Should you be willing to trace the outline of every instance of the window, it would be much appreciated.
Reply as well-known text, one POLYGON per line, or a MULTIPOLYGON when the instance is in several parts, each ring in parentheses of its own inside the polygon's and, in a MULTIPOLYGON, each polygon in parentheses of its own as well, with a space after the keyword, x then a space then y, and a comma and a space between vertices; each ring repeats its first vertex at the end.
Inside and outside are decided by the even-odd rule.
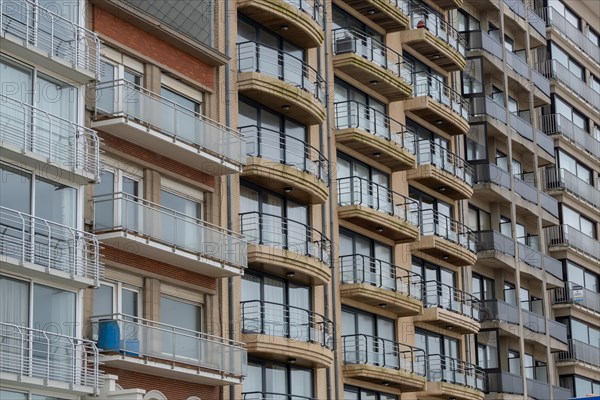
POLYGON ((520 356, 518 351, 509 350, 508 353, 508 372, 517 375, 521 375, 520 364, 520 356))
POLYGON ((578 29, 581 29, 581 21, 579 17, 575 13, 565 6, 562 0, 548 0, 548 6, 553 8, 555 13, 556 12, 561 15, 570 23, 578 29))
POLYGON ((342 228, 340 229, 339 248, 341 274, 343 283, 352 283, 357 282, 368 283, 391 290, 396 290, 396 268, 392 263, 393 256, 391 247, 364 236, 342 228))
POLYGON ((495 26, 491 23, 489 23, 488 34, 493 38, 499 43, 500 43, 500 32, 499 28, 495 26))
POLYGON ((313 398, 313 373, 311 369, 263 360, 254 360, 250 359, 248 363, 248 374, 244 381, 243 391, 243 398, 248 400, 270 398, 313 398))
POLYGON ((515 306, 517 305, 516 296, 516 292, 514 284, 506 282, 505 281, 503 291, 504 297, 504 301, 509 304, 515 306))
POLYGON ((336 112, 336 125, 338 129, 354 127, 358 127, 367 131, 381 134, 388 138, 390 126, 385 120, 387 117, 387 108, 385 104, 370 96, 338 78, 335 78, 334 93, 336 112))
POLYGON ((590 86, 592 89, 598 93, 600 93, 600 79, 593 75, 591 75, 590 80, 590 86))
POLYGON ((452 380, 452 372, 458 369, 460 349, 460 344, 458 340, 453 338, 428 331, 420 329, 416 329, 415 334, 415 346, 424 350, 429 360, 428 373, 428 380, 437 381, 448 379, 452 380))
POLYGON ((468 223, 469 229, 476 232, 490 230, 491 228, 491 214, 470 204, 469 203, 468 214, 468 223))
POLYGON ((504 38, 504 46, 506 50, 510 52, 514 52, 514 40, 509 37, 510 36, 505 35, 504 38))
POLYGON ((592 220, 582 215, 577 211, 572 209, 564 204, 561 204, 562 216, 562 221, 566 224, 593 238, 597 237, 596 236, 596 231, 595 222, 592 220))
POLYGON ((570 317, 568 318, 561 319, 561 322, 567 325, 568 330, 569 338, 589 345, 596 348, 600 348, 600 329, 589 325, 584 322, 574 318, 570 317))
POLYGON ((142 191, 142 182, 140 176, 118 169, 105 168, 102 172, 100 182, 94 186, 94 199, 95 197, 94 218, 95 228, 98 230, 109 229, 115 226, 122 226, 132 230, 142 230, 142 220, 141 209, 139 205, 142 201, 139 196, 142 191))
POLYGON ((466 157, 467 161, 487 161, 487 130, 485 124, 471 124, 465 139, 466 157))
POLYGON ((478 20, 463 10, 458 10, 457 19, 457 24, 456 28, 460 33, 467 32, 476 31, 480 29, 480 24, 478 20))
POLYGON ((498 348, 498 335, 496 331, 480 331, 477 335, 477 360, 478 366, 484 369, 491 369, 499 367, 498 360, 499 351, 498 348))
POLYGON ((370 390, 362 388, 352 386, 344 385, 344 399, 347 400, 397 400, 398 396, 370 390))
POLYGON ((582 114, 576 110, 569 104, 557 95, 553 95, 553 102, 554 108, 556 113, 563 115, 567 120, 571 121, 578 127, 587 132, 588 130, 588 119, 582 114))
POLYGON ((588 27, 587 36, 595 45, 600 47, 600 34, 599 34, 593 29, 589 26, 588 27))
POLYGON ((512 230, 512 224, 510 219, 506 217, 502 216, 501 215, 499 224, 500 232, 504 235, 508 237, 513 237, 512 230))
POLYGON ((586 183, 593 186, 593 177, 592 170, 575 158, 561 149, 557 149, 557 160, 558 168, 563 169, 580 179, 586 183))
POLYGON ((378 338, 395 342, 396 337, 395 332, 395 321, 390 319, 373 314, 365 312, 352 308, 344 307, 342 311, 342 336, 363 335, 373 338, 378 338))
POLYGON ((454 292, 456 289, 456 272, 430 263, 416 257, 412 257, 412 271, 422 277, 424 283, 423 287, 425 292, 423 298, 426 306, 438 306, 446 309, 451 310, 456 306, 456 302, 454 292))
POLYGON ((337 6, 333 4, 332 11, 332 29, 352 29, 358 31, 363 34, 367 37, 374 40, 378 41, 380 43, 384 43, 384 36, 378 33, 363 23, 358 19, 354 17, 337 6))
POLYGON ((141 316, 141 306, 140 289, 128 286, 121 283, 113 283, 104 282, 99 287, 94 289, 93 314, 95 316, 109 315, 114 313, 118 313, 133 317, 137 317, 141 316))
POLYGON ((600 279, 597 274, 582 267, 576 264, 569 260, 566 260, 567 277, 568 281, 573 283, 578 284, 589 290, 593 292, 600 292, 599 280, 600 279))
POLYGON ((453 221, 453 207, 449 204, 442 201, 432 196, 428 195, 413 187, 409 187, 409 197, 417 201, 421 210, 420 216, 421 234, 426 235, 434 234, 451 239, 456 241, 456 238, 450 237, 455 234, 452 227, 453 221))
POLYGON ((555 60, 568 69, 573 74, 580 79, 585 79, 584 68, 577 62, 566 52, 561 48, 553 42, 550 42, 551 59, 555 60))
POLYGON ((571 389, 572 396, 577 397, 584 397, 590 394, 600 394, 600 381, 590 379, 582 376, 574 375, 560 375, 560 386, 571 389))
POLYGON ((472 279, 472 291, 473 295, 476 299, 480 301, 489 300, 495 299, 494 292, 494 280, 483 276, 478 274, 473 274, 472 279))

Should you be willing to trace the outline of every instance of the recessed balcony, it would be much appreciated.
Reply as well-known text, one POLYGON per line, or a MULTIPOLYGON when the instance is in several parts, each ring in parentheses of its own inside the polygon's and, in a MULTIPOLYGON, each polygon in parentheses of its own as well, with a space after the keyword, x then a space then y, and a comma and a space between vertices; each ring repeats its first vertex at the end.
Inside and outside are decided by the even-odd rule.
POLYGON ((476 365, 444 355, 438 354, 430 354, 425 356, 427 368, 427 390, 426 395, 441 399, 472 400, 483 400, 486 381, 486 375, 484 371, 476 365))
POLYGON ((381 385, 383 390, 387 387, 393 388, 406 392, 412 392, 424 390, 426 386, 424 354, 423 350, 390 340, 378 337, 360 334, 342 336, 343 365, 342 370, 345 379, 353 379, 375 385, 381 385))
POLYGON ((503 141, 509 140, 509 132, 507 129, 507 119, 506 108, 490 97, 482 95, 483 96, 471 97, 470 100, 470 124, 482 123, 486 124, 487 133, 489 138, 497 138, 503 141))
POLYGON ((384 261, 358 254, 340 256, 339 261, 340 265, 341 283, 340 289, 341 297, 352 300, 375 307, 384 308, 394 313, 399 317, 418 315, 422 313, 423 307, 422 300, 421 279, 419 275, 384 261))
POLYGON ((281 50, 259 43, 249 41, 238 44, 238 89, 239 93, 274 110, 281 110, 283 114, 303 124, 310 125, 322 123, 325 118, 325 82, 319 72, 302 60, 281 50))
POLYGON ((242 174, 244 178, 294 200, 304 203, 316 204, 325 202, 328 196, 329 162, 319 150, 304 141, 281 132, 258 126, 247 126, 238 128, 245 138, 247 149, 247 159, 242 174))
POLYGON ((101 275, 101 264, 99 260, 99 244, 95 235, 15 210, 0 206, 0 266, 2 271, 23 272, 36 277, 78 288, 85 288, 98 286, 101 275))
POLYGON ((113 193, 93 197, 94 217, 93 228, 99 239, 104 245, 113 247, 212 277, 222 277, 242 274, 247 265, 245 240, 235 233, 179 212, 125 193, 113 193))
MULTIPOLYGON (((545 381, 534 379, 528 378, 526 379, 527 387, 528 397, 532 399, 539 400, 544 400, 552 398, 556 400, 567 400, 572 399, 572 394, 571 389, 564 388, 557 386, 552 385, 545 381)), ((532 369, 537 367, 531 367, 532 369)))
POLYGON ((383 235, 397 243, 413 242, 419 238, 419 222, 418 203, 413 200, 393 191, 386 187, 356 176, 338 179, 338 217, 356 225, 383 235))
POLYGON ((236 342, 220 337, 158 322, 121 314, 94 316, 91 320, 93 331, 97 336, 97 345, 101 352, 100 361, 108 367, 180 381, 215 386, 222 386, 241 383, 247 368, 247 353, 242 343, 236 342))
POLYGON ((413 73, 413 67, 412 63, 404 59, 402 55, 375 39, 358 30, 343 28, 333 29, 333 64, 334 68, 347 74, 364 85, 372 87, 379 93, 391 101, 404 100, 412 95, 413 73))
POLYGON ((100 41, 97 34, 56 13, 56 7, 49 3, 50 8, 45 8, 30 0, 23 0, 16 2, 5 1, 0 8, 0 48, 12 53, 33 65, 39 65, 80 84, 85 84, 98 78, 100 61, 100 41))
POLYGON ((343 3, 351 7, 366 18, 378 25, 386 31, 393 32, 405 29, 409 24, 409 9, 410 7, 409 0, 345 0, 343 3))
POLYGON ((503 47, 499 40, 482 30, 464 32, 464 34, 467 41, 467 47, 469 58, 473 57, 482 56, 483 66, 483 70, 489 73, 494 71, 500 73, 503 71, 503 65, 502 61, 504 60, 503 47))
POLYGON ((319 368, 330 367, 333 361, 333 322, 319 314, 306 309, 267 301, 252 300, 241 302, 242 336, 250 355, 287 363, 294 358, 297 365, 319 368))
POLYGON ((100 172, 99 139, 94 131, 40 109, 0 94, 0 122, 2 126, 0 133, 0 145, 2 156, 18 164, 42 171, 51 172, 53 176, 61 177, 75 182, 79 184, 91 183, 99 180, 100 172))
POLYGON ((466 43, 464 38, 448 23, 440 17, 438 13, 422 5, 413 5, 410 9, 410 29, 401 32, 401 39, 402 43, 408 46, 440 67, 449 72, 463 70, 466 65, 466 43))
POLYGON ((320 0, 239 0, 237 3, 238 10, 264 26, 269 28, 297 46, 303 48, 311 48, 321 46, 324 40, 323 22, 323 17, 324 7, 320 0))
POLYGON ((103 82, 96 87, 96 112, 92 123, 92 127, 150 150, 158 154, 183 163, 212 175, 230 174, 240 172, 245 159, 245 142, 239 133, 201 115, 194 110, 188 109, 132 83, 122 80, 121 81, 103 82))
POLYGON ((465 225, 434 210, 428 210, 421 210, 420 217, 420 226, 421 236, 419 241, 411 244, 411 251, 418 251, 437 258, 453 265, 459 266, 474 265, 477 259, 476 254, 476 235, 465 225))
POLYGON ((363 155, 375 161, 387 166, 394 171, 400 171, 414 168, 416 164, 415 149, 415 135, 404 125, 381 112, 356 101, 335 102, 335 132, 336 142, 342 144, 363 155))
POLYGON ((486 391, 488 393, 493 393, 504 394, 504 393, 516 395, 523 395, 524 393, 523 377, 520 375, 514 374, 507 372, 486 371, 487 380, 486 391))
POLYGON ((469 129, 469 104, 461 95, 439 80, 430 75, 423 76, 419 75, 415 80, 414 97, 408 100, 404 104, 404 108, 406 112, 413 114, 431 123, 450 135, 460 135, 468 133, 469 129))
POLYGON ((408 179, 416 181, 454 200, 467 199, 471 197, 473 193, 473 168, 463 159, 457 156, 449 150, 430 140, 419 140, 417 143, 417 170, 409 171, 408 175, 408 179))
POLYGON ((327 283, 331 277, 329 253, 331 248, 330 240, 319 231, 305 224, 277 215, 255 212, 240 213, 241 231, 248 243, 247 259, 249 264, 255 269, 259 269, 274 275, 283 277, 293 274, 295 280, 309 284, 318 285, 327 283))
POLYGON ((29 388, 57 392, 67 396, 71 395, 92 396, 98 395, 103 377, 99 369, 99 352, 94 342, 48 331, 33 329, 0 321, 0 378, 3 386, 13 384, 21 388, 29 388))
POLYGON ((475 232, 477 236, 477 264, 496 269, 504 269, 513 270, 516 268, 515 261, 515 250, 516 244, 515 240, 497 231, 492 230, 475 232))

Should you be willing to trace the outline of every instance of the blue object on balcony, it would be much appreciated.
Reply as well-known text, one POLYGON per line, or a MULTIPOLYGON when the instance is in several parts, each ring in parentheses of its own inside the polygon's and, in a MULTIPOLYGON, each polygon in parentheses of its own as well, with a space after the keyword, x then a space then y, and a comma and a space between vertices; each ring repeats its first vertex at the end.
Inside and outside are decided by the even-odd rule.
POLYGON ((121 341, 121 346, 120 348, 123 355, 128 356, 135 357, 139 357, 140 345, 140 341, 136 339, 126 339, 121 341))
POLYGON ((110 320, 101 320, 99 323, 98 340, 97 347, 103 351, 119 351, 120 338, 120 334, 118 322, 112 319, 110 320))

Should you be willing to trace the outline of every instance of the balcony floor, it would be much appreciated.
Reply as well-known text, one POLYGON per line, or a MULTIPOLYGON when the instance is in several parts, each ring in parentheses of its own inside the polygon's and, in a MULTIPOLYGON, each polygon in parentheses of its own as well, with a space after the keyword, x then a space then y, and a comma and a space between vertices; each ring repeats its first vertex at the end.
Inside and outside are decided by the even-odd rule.
POLYGON ((241 341, 245 342, 247 351, 249 356, 258 356, 285 363, 291 358, 296 358, 296 364, 298 365, 317 368, 330 367, 333 362, 333 351, 317 343, 299 341, 298 339, 273 336, 266 334, 243 334, 241 336, 241 341))
POLYGON ((435 235, 421 235, 420 240, 411 244, 411 251, 416 252, 420 252, 439 259, 456 266, 461 266, 474 265, 477 260, 477 255, 460 245, 451 241, 435 235))
POLYGON ((408 172, 408 179, 416 181, 434 190, 443 195, 455 200, 470 199, 473 194, 473 188, 464 181, 459 178, 432 164, 425 164, 417 166, 416 170, 408 172))
POLYGON ((345 0, 344 3, 353 8, 358 12, 388 32, 395 32, 406 28, 409 24, 409 17, 388 0, 345 0), (374 14, 370 10, 377 10, 374 14))
POLYGON ((395 216, 375 210, 366 206, 360 205, 347 205, 343 206, 338 206, 338 217, 356 225, 375 232, 379 227, 385 228, 381 234, 393 240, 397 243, 402 243, 413 242, 419 238, 419 231, 417 227, 395 216))
POLYGON ((423 390, 426 385, 425 377, 420 375, 399 370, 367 364, 346 364, 342 367, 344 378, 349 379, 353 379, 381 385, 382 382, 390 383, 387 386, 382 386, 382 390, 385 390, 385 387, 390 387, 399 389, 403 392, 411 392, 423 390))
POLYGON ((420 96, 409 99, 405 103, 405 111, 413 114, 437 126, 446 133, 450 135, 460 135, 468 133, 469 129, 469 122, 463 118, 451 109, 433 99, 428 96, 420 96))
POLYGON ((366 283, 340 283, 340 297, 349 299, 375 307, 382 307, 381 304, 385 304, 385 309, 391 311, 399 317, 418 315, 423 312, 423 306, 422 301, 399 292, 377 287, 366 283))
POLYGON ((479 332, 480 328, 480 323, 471 318, 443 308, 434 306, 424 308, 423 315, 413 317, 415 322, 425 322, 442 328, 449 329, 448 327, 452 327, 452 331, 462 334, 470 334, 479 332))
POLYGON ((401 39, 403 43, 410 47, 418 53, 424 56, 448 72, 459 71, 464 69, 466 65, 466 60, 458 51, 453 49, 446 43, 437 37, 427 29, 409 29, 401 32, 401 39))
POLYGON ((421 400, 445 399, 466 400, 483 400, 485 396, 484 392, 458 384, 446 382, 427 382, 427 392, 423 393, 419 393, 418 399, 421 400))

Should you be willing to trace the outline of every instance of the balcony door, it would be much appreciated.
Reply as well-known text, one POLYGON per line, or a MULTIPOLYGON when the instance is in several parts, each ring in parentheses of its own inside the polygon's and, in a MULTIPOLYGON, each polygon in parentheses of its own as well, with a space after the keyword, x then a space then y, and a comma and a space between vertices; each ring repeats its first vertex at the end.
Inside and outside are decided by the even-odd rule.
POLYGON ((199 228, 202 224, 202 203, 197 200, 165 188, 160 190, 160 203, 165 208, 160 216, 161 221, 160 226, 160 237, 168 243, 178 245, 190 250, 196 251, 201 250, 204 244, 202 234, 204 230, 199 228))
POLYGON ((161 339, 161 353, 174 360, 183 362, 203 360, 211 356, 206 341, 199 339, 203 330, 203 310, 200 305, 182 300, 177 298, 165 295, 160 295, 160 321, 162 325, 152 331, 148 330, 144 339, 149 340, 151 335, 159 335, 161 339))
POLYGON ((400 367, 398 359, 398 354, 395 345, 395 332, 394 321, 372 314, 349 308, 342 309, 342 337, 344 362, 352 364, 368 364, 393 368, 400 367))
POLYGON ((348 156, 340 153, 338 157, 339 202, 341 205, 354 204, 364 205, 383 212, 394 214, 394 209, 389 189, 389 179, 388 175, 370 166, 348 156))
POLYGON ((158 111, 162 119, 160 126, 168 132, 172 132, 181 140, 187 141, 192 144, 198 144, 205 143, 208 138, 204 138, 204 125, 201 118, 202 112, 202 106, 201 102, 163 85, 159 94, 168 101, 163 103, 158 111))
POLYGON ((101 181, 94 186, 94 221, 96 230, 105 230, 115 228, 121 228, 129 231, 143 233, 145 227, 143 223, 144 221, 143 208, 139 206, 141 186, 141 182, 137 177, 125 175, 122 171, 105 169, 101 173, 101 181))
POLYGON ((392 251, 390 247, 359 234, 343 229, 340 233, 340 250, 342 282, 347 284, 356 283, 365 283, 391 290, 396 290, 396 277, 395 268, 392 263, 392 251))

